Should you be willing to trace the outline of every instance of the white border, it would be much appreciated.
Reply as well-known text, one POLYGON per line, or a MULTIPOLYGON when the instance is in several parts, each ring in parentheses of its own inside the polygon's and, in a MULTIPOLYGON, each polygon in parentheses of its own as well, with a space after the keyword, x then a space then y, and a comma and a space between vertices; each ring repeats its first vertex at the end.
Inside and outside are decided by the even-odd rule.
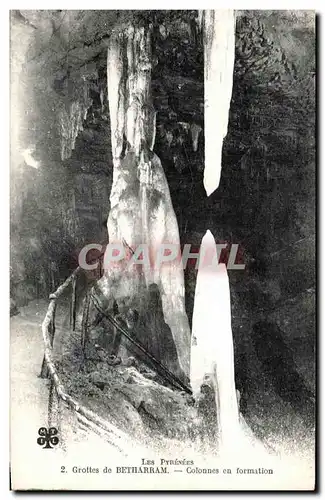
MULTIPOLYGON (((0 254, 3 271, 2 275, 0 304, 1 316, 1 333, 3 339, 0 346, 0 350, 2 354, 0 379, 2 382, 1 401, 5 408, 2 407, 1 416, 1 428, 3 435, 1 442, 0 482, 1 486, 1 498, 10 498, 13 493, 8 491, 9 485, 8 465, 9 461, 8 445, 9 435, 9 392, 8 388, 9 358, 8 354, 9 350, 9 297, 9 253, 8 249, 9 233, 9 174, 9 126, 9 59, 9 10, 14 8, 25 9, 29 8, 36 9, 52 8, 77 9, 105 9, 109 8, 109 2, 100 1, 86 2, 84 0, 64 2, 64 7, 52 2, 48 5, 43 1, 32 2, 25 0, 20 0, 19 5, 15 5, 11 2, 1 6, 1 28, 0 32, 1 40, 0 46, 2 51, 1 64, 2 105, 0 137, 2 144, 1 150, 2 156, 1 183, 0 181, 1 194, 0 198, 1 204, 0 216, 1 222, 1 239, 0 254)), ((189 0, 166 0, 160 3, 146 0, 139 0, 135 2, 120 0, 117 5, 121 9, 180 9, 211 8, 260 9, 261 1, 235 2, 230 2, 226 0, 197 2, 189 0)), ((261 8, 270 10, 287 9, 315 10, 321 16, 323 10, 321 0, 312 2, 296 0, 284 1, 275 0, 271 2, 264 2, 261 8)), ((323 255, 324 219, 324 203, 323 203, 325 176, 321 174, 323 166, 321 160, 321 150, 319 156, 318 180, 320 185, 319 190, 319 223, 318 228, 321 233, 319 237, 318 260, 319 264, 323 255)), ((323 23, 322 19, 318 26, 319 48, 321 54, 318 71, 324 66, 324 38, 320 32, 323 23)), ((324 341, 322 343, 322 321, 319 321, 319 328, 319 369, 321 365, 324 341)), ((319 395, 321 407, 324 384, 323 375, 325 370, 321 370, 319 381, 320 386, 319 395)), ((319 288, 318 308, 320 312, 325 309, 325 304, 319 288)), ((321 125, 324 109, 324 102, 321 102, 321 106, 319 118, 319 130, 321 125)), ((323 142, 323 130, 320 130, 318 145, 319 151, 323 142)), ((29 498, 42 498, 44 494, 28 494, 29 498)), ((95 498, 95 493, 83 494, 83 498, 95 498)), ((178 498, 183 495, 168 494, 169 498, 178 498)), ((322 283, 324 276, 324 266, 319 276, 322 283)), ((129 494, 119 494, 119 498, 132 496, 129 494)), ((321 74, 318 74, 318 85, 321 86, 321 74)), ((222 493, 217 493, 218 497, 230 497, 222 493)), ((322 476, 323 471, 319 469, 319 483, 322 476)), ((323 443, 323 439, 321 439, 321 450, 323 443)), ((240 496, 235 493, 231 496, 240 496)), ((301 496, 297 494, 292 496, 301 496)), ((322 433, 319 437, 323 437, 322 433)))

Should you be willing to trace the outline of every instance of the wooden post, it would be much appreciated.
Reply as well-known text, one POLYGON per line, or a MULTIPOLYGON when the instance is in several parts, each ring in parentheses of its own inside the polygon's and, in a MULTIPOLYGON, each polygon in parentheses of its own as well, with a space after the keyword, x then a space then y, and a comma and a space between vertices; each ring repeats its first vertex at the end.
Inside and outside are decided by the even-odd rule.
POLYGON ((85 350, 85 347, 88 340, 88 320, 89 316, 90 298, 90 293, 88 289, 85 299, 82 318, 81 333, 81 341, 82 349, 85 350))
POLYGON ((76 323, 76 280, 77 282, 76 276, 73 276, 72 283, 72 296, 71 300, 70 319, 70 328, 72 328, 72 331, 75 331, 76 323))
POLYGON ((52 381, 51 379, 49 391, 48 410, 48 426, 49 428, 53 426, 53 407, 54 397, 55 387, 53 379, 52 381))
POLYGON ((102 276, 102 257, 100 257, 98 261, 98 268, 99 280, 102 276))
MULTIPOLYGON (((49 324, 48 328, 51 345, 53 347, 55 331, 55 318, 56 308, 56 304, 55 302, 54 306, 52 318, 50 323, 49 324)), ((40 378, 49 378, 49 373, 46 362, 45 357, 45 355, 43 358, 41 370, 40 374, 40 378)))
POLYGON ((50 265, 50 271, 51 287, 51 291, 54 291, 55 289, 55 285, 54 268, 55 265, 51 260, 50 265))

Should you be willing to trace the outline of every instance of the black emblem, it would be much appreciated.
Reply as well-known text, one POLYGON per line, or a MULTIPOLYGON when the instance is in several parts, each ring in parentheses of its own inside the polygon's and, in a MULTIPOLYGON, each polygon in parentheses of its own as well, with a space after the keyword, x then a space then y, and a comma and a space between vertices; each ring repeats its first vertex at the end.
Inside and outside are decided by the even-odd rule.
POLYGON ((58 434, 58 430, 54 427, 52 427, 48 429, 44 427, 40 427, 42 428, 39 428, 38 433, 40 437, 37 439, 37 443, 45 449, 50 449, 54 446, 55 446, 59 443, 59 439, 57 435, 58 434))

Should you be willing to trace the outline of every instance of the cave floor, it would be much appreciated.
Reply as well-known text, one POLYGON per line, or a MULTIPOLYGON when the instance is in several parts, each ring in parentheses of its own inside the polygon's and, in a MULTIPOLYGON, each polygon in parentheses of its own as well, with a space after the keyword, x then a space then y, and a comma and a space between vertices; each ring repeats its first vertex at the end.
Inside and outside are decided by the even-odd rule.
POLYGON ((60 471, 61 464, 65 463, 66 452, 68 448, 72 462, 76 456, 89 455, 89 446, 105 447, 105 443, 95 434, 91 433, 76 420, 70 411, 63 409, 61 419, 65 423, 61 428, 62 439, 57 447, 47 450, 37 444, 38 433, 39 427, 48 427, 48 381, 39 377, 43 356, 43 340, 41 330, 41 326, 48 305, 47 301, 33 301, 26 306, 19 308, 19 314, 10 318, 10 455, 12 488, 17 489, 26 489, 39 487, 43 489, 47 487, 51 489, 55 486, 49 468, 60 471), (50 463, 43 458, 50 458, 50 463))
MULTIPOLYGON (((14 468, 13 485, 22 477, 30 479, 31 487, 35 488, 35 473, 39 478, 43 463, 44 449, 37 444, 38 432, 39 427, 48 427, 48 381, 38 378, 43 358, 43 344, 41 325, 48 305, 46 301, 39 300, 19 309, 19 314, 11 318, 10 363, 11 417, 11 461, 15 464, 14 468)), ((270 446, 277 452, 288 454, 294 448, 294 452, 312 469, 314 457, 314 430, 307 435, 300 419, 289 406, 274 397, 272 393, 255 395, 255 403, 249 402, 245 419, 258 437, 263 437, 270 446)), ((73 462, 73 457, 89 456, 90 449, 93 445, 98 457, 99 447, 111 454, 111 446, 79 423, 70 411, 63 409, 60 421, 65 423, 60 430, 64 438, 58 447, 50 452, 54 467, 58 467, 62 456, 66 457, 66 450, 69 450, 69 460, 73 462)), ((56 334, 59 339, 66 329, 60 329, 60 321, 56 334)), ((99 406, 95 404, 95 409, 105 417, 99 406)), ((90 397, 88 402, 92 406, 90 397)))

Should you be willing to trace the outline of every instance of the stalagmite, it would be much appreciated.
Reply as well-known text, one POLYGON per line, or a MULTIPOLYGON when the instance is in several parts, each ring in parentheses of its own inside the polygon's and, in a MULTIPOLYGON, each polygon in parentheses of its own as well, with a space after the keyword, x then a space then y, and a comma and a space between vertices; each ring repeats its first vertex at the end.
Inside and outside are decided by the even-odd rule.
MULTIPOLYGON (((107 63, 108 93, 111 127, 111 137, 113 157, 113 181, 110 199, 111 206, 108 221, 109 242, 124 242, 134 250, 140 243, 148 246, 151 259, 151 268, 143 267, 146 286, 155 281, 160 289, 165 320, 172 332, 181 368, 185 374, 189 376, 190 332, 184 302, 184 282, 183 269, 180 261, 167 262, 157 269, 152 259, 162 243, 180 244, 177 220, 173 208, 168 185, 160 160, 153 151, 156 129, 156 115, 151 100, 151 52, 150 27, 140 27, 131 25, 111 35, 107 63)), ((117 292, 136 295, 137 289, 138 271, 121 264, 119 268, 106 270, 101 286, 104 292, 109 293, 109 283, 114 271, 115 283, 119 281, 124 289, 117 292)))
POLYGON ((193 313, 190 380, 194 398, 198 399, 202 384, 208 382, 215 392, 215 399, 217 418, 216 424, 219 438, 218 448, 221 455, 246 460, 247 454, 265 459, 268 453, 265 446, 254 434, 239 411, 235 381, 233 340, 231 322, 231 307, 229 281, 226 266, 217 262, 219 257, 213 235, 208 230, 202 240, 200 252, 200 261, 197 278, 193 313))
POLYGON ((205 111, 204 119, 205 123, 205 157, 204 186, 208 196, 218 188, 221 173, 223 140, 227 134, 229 110, 232 92, 235 51, 235 13, 231 10, 206 10, 199 13, 203 31, 204 51, 204 89, 205 111))
POLYGON ((225 446, 234 439, 234 434, 239 428, 239 414, 236 395, 234 376, 234 364, 229 282, 225 264, 217 264, 212 262, 212 256, 217 254, 214 238, 208 230, 202 240, 200 254, 206 256, 200 263, 197 277, 193 315, 191 359, 191 366, 190 379, 194 397, 198 396, 202 384, 206 376, 209 377, 215 389, 218 420, 217 424, 221 438, 221 442, 225 446))

